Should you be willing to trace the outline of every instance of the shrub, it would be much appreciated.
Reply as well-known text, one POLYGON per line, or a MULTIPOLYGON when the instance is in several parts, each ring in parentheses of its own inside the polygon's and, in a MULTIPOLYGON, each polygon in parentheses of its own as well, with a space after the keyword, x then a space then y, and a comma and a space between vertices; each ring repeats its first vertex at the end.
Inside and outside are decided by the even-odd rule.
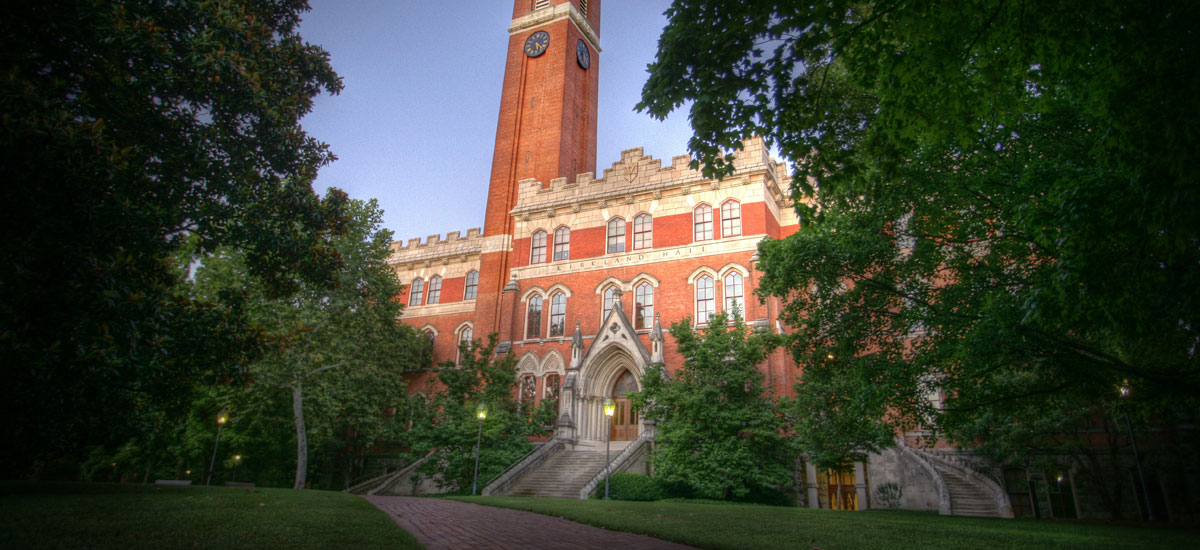
POLYGON ((885 509, 897 509, 900 507, 902 492, 902 488, 899 483, 891 482, 877 485, 875 491, 875 501, 877 507, 885 509))
MULTIPOLYGON (((609 483, 609 495, 612 500, 647 501, 659 500, 667 497, 667 493, 657 479, 646 475, 623 472, 617 472, 610 475, 609 483)), ((600 484, 593 493, 593 498, 603 498, 604 492, 604 486, 600 484)))

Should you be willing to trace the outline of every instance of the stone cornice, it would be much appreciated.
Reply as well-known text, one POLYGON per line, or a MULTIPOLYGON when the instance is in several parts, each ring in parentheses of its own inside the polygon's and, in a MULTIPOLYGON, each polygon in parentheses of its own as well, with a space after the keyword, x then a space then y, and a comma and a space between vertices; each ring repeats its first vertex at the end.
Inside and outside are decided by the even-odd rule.
POLYGON ((456 302, 417 306, 407 306, 401 316, 402 319, 422 318, 432 316, 467 313, 473 313, 475 310, 475 299, 456 302))
POLYGON ((533 11, 526 15, 513 20, 508 32, 512 35, 524 32, 543 25, 568 18, 588 41, 590 46, 598 52, 602 51, 599 45, 599 37, 586 18, 572 4, 568 3, 540 9, 533 11))

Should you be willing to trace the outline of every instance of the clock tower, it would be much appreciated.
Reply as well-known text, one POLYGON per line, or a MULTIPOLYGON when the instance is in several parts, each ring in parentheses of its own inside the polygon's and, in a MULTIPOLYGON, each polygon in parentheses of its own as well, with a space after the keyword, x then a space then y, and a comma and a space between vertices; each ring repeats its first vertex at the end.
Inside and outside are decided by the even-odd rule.
POLYGON ((480 261, 479 292, 476 309, 476 334, 500 333, 501 341, 507 340, 509 320, 503 312, 501 291, 508 282, 513 238, 513 220, 510 212, 516 204, 519 181, 532 178, 548 187, 552 179, 564 177, 573 182, 577 174, 595 171, 599 58, 600 0, 514 0, 514 15, 509 31, 510 35, 484 225, 484 240, 480 261))

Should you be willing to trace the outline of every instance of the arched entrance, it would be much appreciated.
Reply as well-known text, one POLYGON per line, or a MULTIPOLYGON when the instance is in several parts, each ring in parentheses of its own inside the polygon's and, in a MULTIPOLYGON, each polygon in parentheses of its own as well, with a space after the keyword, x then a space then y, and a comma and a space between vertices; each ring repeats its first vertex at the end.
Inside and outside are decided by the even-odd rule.
POLYGON ((615 413, 611 421, 610 432, 610 441, 627 441, 635 439, 638 434, 637 419, 637 413, 627 395, 638 390, 636 379, 630 371, 626 370, 618 377, 611 389, 611 397, 616 405, 615 413))

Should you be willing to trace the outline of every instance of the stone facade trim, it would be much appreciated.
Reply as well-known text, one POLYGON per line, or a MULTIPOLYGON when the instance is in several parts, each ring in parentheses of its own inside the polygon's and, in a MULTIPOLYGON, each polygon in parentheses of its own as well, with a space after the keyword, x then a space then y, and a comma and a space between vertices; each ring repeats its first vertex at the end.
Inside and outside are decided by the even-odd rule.
POLYGON ((590 46, 598 52, 602 51, 599 45, 599 37, 584 15, 570 3, 534 10, 526 15, 513 20, 508 31, 510 36, 528 31, 534 28, 568 18, 588 41, 590 46))

